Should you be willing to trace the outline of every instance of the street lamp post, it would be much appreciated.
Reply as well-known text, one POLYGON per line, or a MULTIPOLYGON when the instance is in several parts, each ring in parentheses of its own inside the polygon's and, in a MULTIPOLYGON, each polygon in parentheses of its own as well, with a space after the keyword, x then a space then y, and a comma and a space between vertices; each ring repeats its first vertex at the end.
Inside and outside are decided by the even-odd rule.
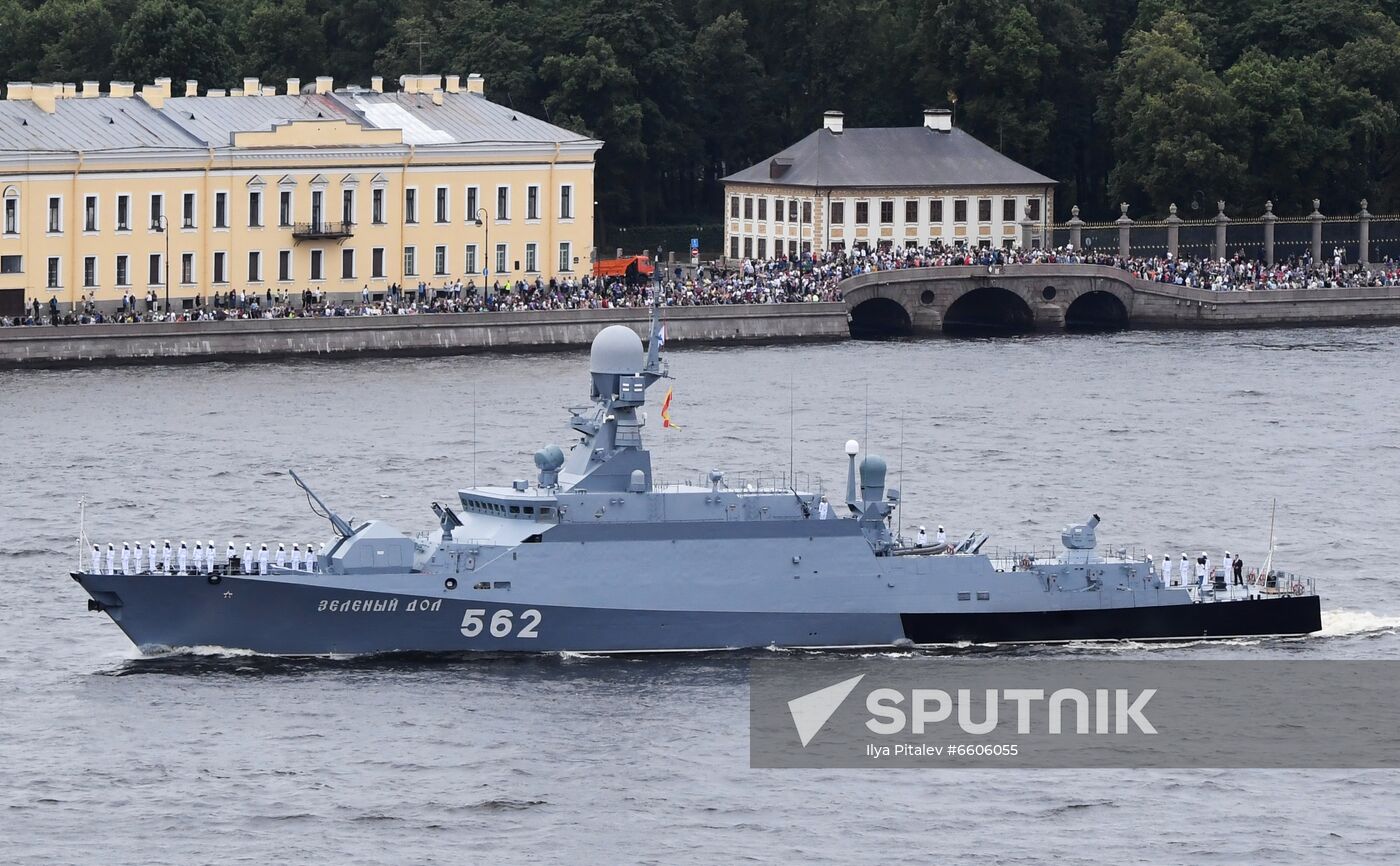
POLYGON ((484 227, 485 232, 483 256, 483 285, 482 290, 484 298, 487 289, 485 283, 489 281, 490 266, 489 262, 491 253, 489 241, 489 212, 483 207, 477 210, 475 216, 475 222, 478 227, 484 227))
POLYGON ((165 313, 168 317, 170 310, 169 262, 170 254, 170 233, 168 229, 168 220, 163 212, 154 218, 152 228, 164 235, 165 247, 164 267, 165 313))

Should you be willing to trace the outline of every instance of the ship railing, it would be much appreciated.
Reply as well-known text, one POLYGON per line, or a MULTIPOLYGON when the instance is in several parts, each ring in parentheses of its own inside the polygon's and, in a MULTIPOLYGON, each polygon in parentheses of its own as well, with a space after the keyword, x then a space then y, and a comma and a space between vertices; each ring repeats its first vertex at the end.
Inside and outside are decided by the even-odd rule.
POLYGON ((1278 570, 1272 570, 1273 581, 1270 583, 1268 574, 1260 575, 1253 573, 1246 577, 1244 585, 1234 584, 1232 575, 1227 575, 1222 588, 1219 580, 1206 579, 1203 587, 1199 588, 1194 577, 1180 587, 1188 590, 1194 600, 1205 603, 1233 601, 1255 598, 1269 599, 1313 596, 1317 594, 1316 579, 1278 570))
MULTIPOLYGON (((743 472, 726 472, 720 486, 720 490, 739 494, 750 493, 790 493, 794 489, 803 494, 818 497, 824 492, 824 483, 821 474, 798 472, 794 473, 765 471, 743 472)), ((712 485, 706 471, 696 475, 684 475, 668 478, 663 474, 654 472, 652 490, 657 491, 677 491, 703 489, 710 489, 712 485)))

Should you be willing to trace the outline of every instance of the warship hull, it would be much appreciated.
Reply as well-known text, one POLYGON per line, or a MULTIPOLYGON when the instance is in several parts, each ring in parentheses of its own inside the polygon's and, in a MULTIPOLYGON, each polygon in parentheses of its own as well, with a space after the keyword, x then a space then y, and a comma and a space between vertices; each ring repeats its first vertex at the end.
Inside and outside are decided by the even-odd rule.
POLYGON ((852 610, 818 612, 621 608, 586 607, 458 597, 447 591, 434 595, 356 590, 329 583, 286 582, 262 576, 227 576, 215 583, 199 575, 115 575, 75 573, 71 576, 90 593, 92 609, 105 611, 139 649, 148 652, 179 648, 210 647, 291 656, 390 653, 486 653, 702 651, 768 647, 795 648, 885 647, 934 644, 1189 639, 1308 634, 1321 628, 1319 598, 1314 596, 1070 610, 1031 610, 976 613, 905 610, 852 610))

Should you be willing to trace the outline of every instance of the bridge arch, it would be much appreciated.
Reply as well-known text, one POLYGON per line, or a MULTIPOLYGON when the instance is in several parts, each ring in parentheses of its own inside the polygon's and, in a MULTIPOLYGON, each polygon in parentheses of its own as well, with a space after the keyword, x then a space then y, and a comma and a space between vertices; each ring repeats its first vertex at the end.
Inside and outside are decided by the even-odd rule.
POLYGON ((908 336, 913 333, 913 322, 908 310, 899 302, 886 297, 874 296, 860 301, 852 307, 849 316, 849 325, 852 338, 866 340, 877 340, 908 336))
POLYGON ((999 286, 980 286, 961 294, 949 304, 943 316, 942 325, 944 333, 957 336, 1004 336, 1032 333, 1035 329, 1035 319, 1033 310, 1024 298, 1016 292, 999 286))
POLYGON ((1127 305, 1115 293, 1099 289, 1095 289, 1081 294, 1070 303, 1065 312, 1065 327, 1066 331, 1089 332, 1099 332, 1126 329, 1129 325, 1129 313, 1127 305))

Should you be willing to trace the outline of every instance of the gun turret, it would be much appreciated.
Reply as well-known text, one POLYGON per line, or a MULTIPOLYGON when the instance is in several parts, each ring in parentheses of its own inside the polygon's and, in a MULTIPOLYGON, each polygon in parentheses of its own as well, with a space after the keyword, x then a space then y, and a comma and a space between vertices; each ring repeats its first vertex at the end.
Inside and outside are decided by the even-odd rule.
POLYGON ((1100 522, 1098 514, 1093 514, 1089 520, 1084 523, 1069 526, 1062 530, 1062 542, 1068 550, 1093 550, 1096 546, 1096 540, 1095 529, 1100 522))

